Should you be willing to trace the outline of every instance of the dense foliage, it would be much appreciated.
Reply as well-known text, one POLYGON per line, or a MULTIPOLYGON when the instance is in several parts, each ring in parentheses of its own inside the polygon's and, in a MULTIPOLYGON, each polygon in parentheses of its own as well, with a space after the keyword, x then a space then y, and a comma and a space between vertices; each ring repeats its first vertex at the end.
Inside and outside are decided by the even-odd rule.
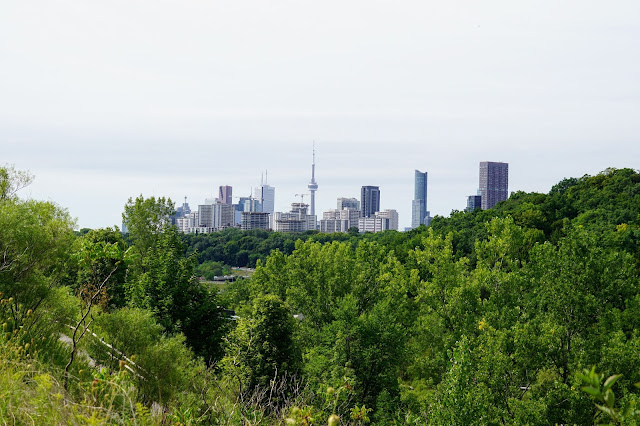
POLYGON ((4 332, 0 347, 0 420, 19 423, 214 424, 589 424, 605 422, 635 424, 640 418, 637 407, 640 372, 640 173, 629 169, 609 169, 598 175, 564 180, 545 194, 515 192, 508 200, 488 211, 458 212, 406 233, 285 235, 272 232, 229 230, 214 234, 182 236, 163 219, 174 209, 170 199, 137 197, 125 205, 124 219, 130 234, 124 239, 117 229, 88 230, 74 236, 72 222, 65 211, 54 204, 17 198, 16 192, 30 181, 30 175, 3 167, 0 174, 0 317, 4 332), (196 276, 256 264, 252 278, 229 283, 220 294, 200 284, 196 276))

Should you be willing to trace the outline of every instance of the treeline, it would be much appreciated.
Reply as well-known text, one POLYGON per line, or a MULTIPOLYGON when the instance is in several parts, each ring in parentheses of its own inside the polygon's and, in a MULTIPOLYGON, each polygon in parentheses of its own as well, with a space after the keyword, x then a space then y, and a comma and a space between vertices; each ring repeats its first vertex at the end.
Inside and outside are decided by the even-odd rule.
POLYGON ((259 260, 264 262, 271 253, 276 250, 288 255, 294 252, 296 240, 310 240, 323 244, 335 241, 346 242, 355 247, 361 239, 379 242, 385 245, 395 245, 406 241, 405 236, 401 233, 394 231, 360 234, 356 228, 352 228, 346 233, 322 233, 313 230, 300 233, 283 233, 257 229, 245 231, 235 228, 231 228, 222 231, 196 234, 181 234, 183 240, 187 247, 187 254, 197 253, 197 258, 200 264, 212 262, 234 267, 247 267, 254 268, 259 260))
POLYGON ((454 212, 449 218, 436 217, 430 227, 404 232, 285 235, 271 232, 230 230, 204 235, 181 235, 163 219, 174 208, 168 199, 137 197, 125 205, 124 219, 131 233, 124 239, 117 229, 91 230, 77 237, 67 213, 55 204, 17 198, 16 191, 29 183, 30 175, 5 166, 0 172, 0 314, 4 336, 0 344, 0 419, 16 423, 77 424, 104 422, 120 424, 547 424, 632 423, 638 421, 636 385, 640 380, 640 173, 629 169, 609 169, 598 175, 563 180, 547 194, 516 193, 490 211, 454 212), (198 265, 257 266, 253 278, 229 283, 218 295, 198 283, 198 265))
POLYGON ((235 267, 255 267, 258 260, 264 261, 276 249, 287 254, 291 254, 295 248, 295 242, 299 239, 311 239, 323 242, 337 240, 344 241, 353 238, 357 238, 357 234, 320 234, 316 231, 308 231, 304 233, 289 234, 263 230, 259 229, 246 231, 235 228, 231 228, 219 232, 192 234, 182 234, 182 238, 188 248, 188 253, 197 253, 199 263, 216 262, 235 267))

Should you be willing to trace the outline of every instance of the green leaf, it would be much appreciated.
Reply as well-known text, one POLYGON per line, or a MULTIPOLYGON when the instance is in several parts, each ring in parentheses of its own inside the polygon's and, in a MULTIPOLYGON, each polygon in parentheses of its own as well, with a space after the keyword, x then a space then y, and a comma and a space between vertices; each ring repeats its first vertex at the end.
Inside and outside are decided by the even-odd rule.
POLYGON ((605 382, 604 385, 604 389, 606 390, 613 386, 613 383, 614 385, 616 381, 622 377, 622 374, 616 374, 618 375, 613 375, 608 378, 605 382))
POLYGON ((601 391, 598 389, 591 386, 585 386, 581 388, 583 391, 591 395, 598 397, 601 395, 601 391))
POLYGON ((615 399, 615 398, 614 394, 612 390, 608 389, 604 394, 604 400, 610 408, 614 407, 615 399))

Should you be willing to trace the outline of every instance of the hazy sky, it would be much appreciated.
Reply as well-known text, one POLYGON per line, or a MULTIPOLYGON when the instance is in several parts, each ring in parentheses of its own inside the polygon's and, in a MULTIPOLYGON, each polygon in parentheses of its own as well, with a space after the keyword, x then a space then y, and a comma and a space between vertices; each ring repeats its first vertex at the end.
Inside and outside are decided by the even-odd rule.
POLYGON ((0 161, 34 173, 37 180, 21 195, 53 201, 69 209, 81 228, 120 225, 122 208, 130 196, 169 196, 180 203, 185 195, 193 208, 217 192, 219 185, 232 185, 234 196, 246 196, 260 181, 261 172, 268 169, 269 183, 276 187, 276 210, 286 210, 310 180, 311 146, 316 141, 317 213, 335 207, 337 197, 358 197, 361 185, 380 185, 381 207, 398 209, 401 228, 410 224, 414 169, 429 172, 428 207, 432 214, 446 215, 465 206, 467 195, 476 194, 479 161, 502 161, 510 163, 510 190, 546 192, 562 178, 596 173, 608 167, 640 168, 640 1, 564 0, 506 1, 304 1, 4 1, 0 7, 0 161))

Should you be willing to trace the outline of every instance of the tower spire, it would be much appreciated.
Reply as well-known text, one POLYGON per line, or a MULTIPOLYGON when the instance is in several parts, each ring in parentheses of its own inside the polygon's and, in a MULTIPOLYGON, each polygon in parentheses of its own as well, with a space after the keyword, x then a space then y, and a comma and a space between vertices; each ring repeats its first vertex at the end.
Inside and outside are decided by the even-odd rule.
POLYGON ((318 188, 318 184, 315 180, 315 141, 313 142, 312 169, 312 174, 310 183, 308 184, 308 188, 310 192, 311 197, 310 208, 310 212, 312 216, 315 216, 315 192, 318 188))

